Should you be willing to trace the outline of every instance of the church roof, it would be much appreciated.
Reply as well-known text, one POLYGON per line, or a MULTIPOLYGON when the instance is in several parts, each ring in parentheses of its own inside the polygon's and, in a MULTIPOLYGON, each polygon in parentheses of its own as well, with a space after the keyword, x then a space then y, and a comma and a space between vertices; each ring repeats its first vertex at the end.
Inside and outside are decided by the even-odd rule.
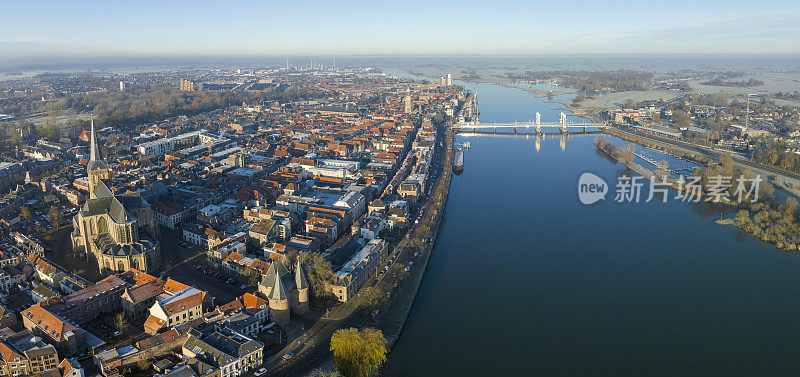
POLYGON ((109 214, 113 220, 117 223, 125 223, 133 221, 133 217, 116 197, 113 197, 111 201, 109 210, 109 214))
POLYGON ((94 191, 96 198, 87 199, 82 208, 82 216, 92 216, 108 213, 115 223, 125 223, 133 221, 135 219, 128 209, 136 209, 147 205, 146 203, 142 204, 142 199, 136 196, 128 197, 122 196, 118 198, 111 192, 103 181, 98 181, 94 191))
POLYGON ((143 238, 136 242, 120 244, 115 241, 108 233, 106 233, 99 236, 96 241, 98 246, 102 253, 109 255, 121 256, 132 255, 137 255, 151 250, 155 248, 156 244, 149 240, 143 238))
POLYGON ((103 198, 99 198, 87 199, 82 208, 82 216, 91 216, 98 215, 106 213, 110 205, 111 197, 105 197, 103 198))
POLYGON ((94 189, 94 193, 97 198, 102 198, 111 197, 115 196, 113 194, 108 187, 103 181, 98 181, 98 182, 94 189))
POLYGON ((138 192, 134 193, 130 193, 122 195, 118 195, 117 199, 121 201, 124 206, 127 210, 134 210, 150 206, 141 196, 138 192))

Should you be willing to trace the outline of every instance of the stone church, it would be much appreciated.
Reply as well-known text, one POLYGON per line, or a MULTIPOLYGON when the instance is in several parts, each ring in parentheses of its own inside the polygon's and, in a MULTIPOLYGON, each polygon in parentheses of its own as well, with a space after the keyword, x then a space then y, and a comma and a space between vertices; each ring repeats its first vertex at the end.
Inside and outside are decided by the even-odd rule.
POLYGON ((89 197, 73 220, 73 230, 71 238, 74 251, 85 251, 94 255, 98 263, 100 271, 104 273, 124 272, 131 268, 146 272, 156 271, 160 261, 160 250, 157 231, 150 206, 138 193, 119 195, 113 194, 104 181, 111 179, 112 173, 100 156, 95 128, 92 120, 91 128, 90 159, 87 165, 89 197))

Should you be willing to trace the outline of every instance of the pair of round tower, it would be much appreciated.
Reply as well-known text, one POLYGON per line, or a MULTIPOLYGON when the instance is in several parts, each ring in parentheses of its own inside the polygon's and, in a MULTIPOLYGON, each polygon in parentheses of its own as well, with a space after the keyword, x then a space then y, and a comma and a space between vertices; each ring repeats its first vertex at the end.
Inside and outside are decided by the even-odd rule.
POLYGON ((289 325, 291 313, 300 314, 308 313, 309 307, 309 286, 305 275, 298 260, 293 276, 281 261, 275 260, 270 266, 263 280, 259 285, 259 291, 269 299, 269 310, 272 321, 279 325, 289 325))

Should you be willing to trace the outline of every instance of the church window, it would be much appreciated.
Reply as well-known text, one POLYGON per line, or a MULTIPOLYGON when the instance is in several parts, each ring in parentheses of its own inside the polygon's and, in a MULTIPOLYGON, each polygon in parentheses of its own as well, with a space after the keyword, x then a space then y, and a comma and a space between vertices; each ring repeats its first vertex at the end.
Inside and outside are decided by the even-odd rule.
POLYGON ((106 220, 105 217, 100 217, 98 223, 98 234, 101 234, 108 233, 108 225, 106 220))

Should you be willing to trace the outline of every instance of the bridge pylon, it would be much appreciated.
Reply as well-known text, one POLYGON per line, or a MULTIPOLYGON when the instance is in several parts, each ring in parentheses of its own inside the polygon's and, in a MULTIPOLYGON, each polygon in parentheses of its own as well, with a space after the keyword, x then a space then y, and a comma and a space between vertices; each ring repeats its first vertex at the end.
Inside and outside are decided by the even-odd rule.
POLYGON ((567 133, 567 123, 566 116, 562 111, 559 116, 559 129, 563 135, 567 133))

